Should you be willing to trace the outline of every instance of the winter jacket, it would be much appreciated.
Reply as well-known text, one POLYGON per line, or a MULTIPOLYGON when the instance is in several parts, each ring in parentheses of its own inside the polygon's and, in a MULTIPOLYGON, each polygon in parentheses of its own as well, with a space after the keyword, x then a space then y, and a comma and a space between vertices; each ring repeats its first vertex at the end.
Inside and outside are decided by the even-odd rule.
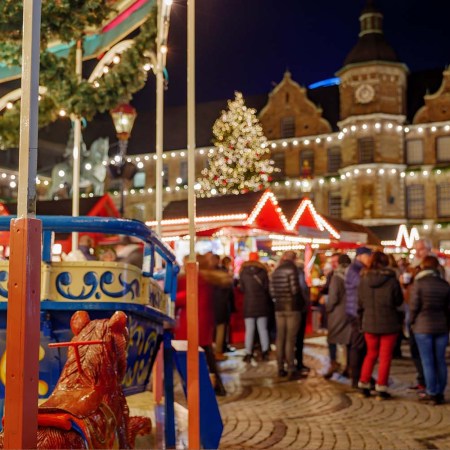
POLYGON ((447 333, 449 330, 450 294, 450 286, 445 280, 441 278, 439 272, 432 270, 423 270, 416 275, 412 288, 410 300, 410 320, 414 333, 438 334, 447 333))
POLYGON ((273 308, 273 303, 270 296, 269 289, 269 281, 267 267, 259 261, 247 261, 242 264, 239 275, 239 287, 244 295, 243 312, 244 318, 268 317, 272 314, 273 308))
POLYGON ((358 288, 360 281, 360 274, 361 270, 365 267, 363 263, 356 259, 348 268, 345 277, 346 304, 346 312, 350 317, 357 318, 358 302, 358 288))
POLYGON ((225 286, 214 286, 213 291, 213 300, 215 323, 218 324, 228 323, 234 301, 233 282, 232 277, 228 274, 227 269, 219 268, 215 270, 217 270, 224 273, 229 276, 229 283, 225 286))
POLYGON ((379 270, 371 270, 365 271, 361 277, 358 289, 358 313, 360 317, 363 332, 377 334, 391 334, 400 332, 402 327, 402 317, 400 307, 403 302, 403 296, 400 285, 393 270, 389 268, 384 268, 379 270))
POLYGON ((270 292, 275 304, 275 311, 302 311, 305 303, 301 290, 299 280, 299 271, 294 262, 288 260, 283 262, 273 271, 270 281, 270 292))
POLYGON ((326 306, 328 332, 327 339, 329 343, 346 345, 350 343, 351 328, 349 318, 346 312, 345 271, 346 273, 346 267, 340 266, 335 270, 333 271, 328 290, 328 300, 326 306))
MULTIPOLYGON (((202 346, 212 345, 214 332, 214 313, 212 301, 212 287, 200 273, 198 279, 198 313, 199 335, 199 345, 202 346)), ((186 275, 180 275, 177 281, 177 291, 175 307, 176 318, 175 339, 180 340, 187 340, 187 314, 186 307, 187 294, 186 275)))

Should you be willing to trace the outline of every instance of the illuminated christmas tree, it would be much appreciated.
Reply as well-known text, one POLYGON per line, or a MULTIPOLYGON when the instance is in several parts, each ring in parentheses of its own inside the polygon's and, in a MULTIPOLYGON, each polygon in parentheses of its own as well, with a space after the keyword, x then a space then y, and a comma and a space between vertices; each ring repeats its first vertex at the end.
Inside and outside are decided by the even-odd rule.
POLYGON ((198 180, 197 195, 201 197, 207 197, 226 194, 237 194, 256 191, 266 188, 272 179, 271 175, 275 170, 273 161, 268 158, 269 152, 266 138, 257 118, 255 109, 246 107, 241 92, 235 92, 235 100, 228 100, 228 111, 222 111, 221 115, 214 124, 213 129, 215 149, 209 160, 209 168, 205 168, 201 173, 202 177, 198 180))

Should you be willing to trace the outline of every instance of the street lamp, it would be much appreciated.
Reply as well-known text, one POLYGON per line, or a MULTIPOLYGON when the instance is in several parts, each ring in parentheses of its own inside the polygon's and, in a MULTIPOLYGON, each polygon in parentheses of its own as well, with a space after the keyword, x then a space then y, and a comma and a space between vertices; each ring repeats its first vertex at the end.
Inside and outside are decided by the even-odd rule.
POLYGON ((113 178, 120 178, 121 182, 120 214, 122 218, 124 214, 124 179, 131 179, 136 172, 136 168, 134 164, 126 162, 126 157, 128 142, 137 114, 135 108, 128 104, 121 104, 110 111, 116 132, 117 137, 119 140, 119 153, 115 159, 116 163, 114 165, 110 164, 110 172, 113 178))

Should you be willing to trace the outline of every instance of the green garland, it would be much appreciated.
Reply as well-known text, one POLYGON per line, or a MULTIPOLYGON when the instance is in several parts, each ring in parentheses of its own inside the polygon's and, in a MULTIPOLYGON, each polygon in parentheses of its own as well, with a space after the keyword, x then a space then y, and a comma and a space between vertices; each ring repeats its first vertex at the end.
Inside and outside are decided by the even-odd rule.
MULTIPOLYGON (((91 120, 97 112, 104 112, 113 108, 123 101, 129 101, 133 94, 144 87, 147 75, 143 67, 149 61, 145 54, 149 51, 154 51, 157 28, 155 7, 148 19, 141 27, 139 35, 134 40, 134 45, 121 54, 120 62, 110 67, 109 72, 98 78, 95 85, 85 80, 78 82, 75 72, 75 47, 73 46, 67 57, 58 57, 46 49, 46 44, 50 39, 57 38, 65 42, 81 39, 87 27, 99 26, 111 11, 110 1, 55 0, 43 2, 42 23, 43 46, 40 63, 40 85, 47 87, 47 94, 43 96, 39 104, 39 128, 58 120, 60 110, 64 110, 69 115, 74 115, 91 120), (65 16, 64 23, 59 29, 56 23, 60 24, 65 16)), ((10 64, 20 64, 20 34, 15 27, 22 19, 22 3, 6 0, 0 1, 0 59, 10 64)), ((16 102, 12 108, 5 111, 0 118, 0 149, 17 147, 19 137, 20 102, 16 102)))

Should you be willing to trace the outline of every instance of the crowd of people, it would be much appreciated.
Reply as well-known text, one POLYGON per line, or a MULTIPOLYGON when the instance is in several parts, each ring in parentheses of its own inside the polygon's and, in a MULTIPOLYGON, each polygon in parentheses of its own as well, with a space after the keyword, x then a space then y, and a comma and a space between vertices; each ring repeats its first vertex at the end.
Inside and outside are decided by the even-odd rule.
MULTIPOLYGON (((326 276, 326 282, 315 296, 306 282, 302 262, 295 251, 286 251, 274 267, 260 261, 257 252, 252 252, 235 275, 232 259, 208 253, 197 258, 199 265, 199 318, 200 344, 204 349, 217 394, 226 395, 216 361, 223 361, 230 346, 230 318, 235 310, 234 294, 238 291, 243 297, 243 317, 245 328, 244 363, 267 362, 274 348, 279 377, 290 379, 307 375, 310 369, 303 363, 303 345, 312 299, 322 310, 322 326, 326 327, 330 364, 323 377, 330 379, 337 373, 350 379, 352 387, 358 390, 363 398, 375 394, 377 399, 384 400, 392 397, 388 391, 390 367, 393 357, 401 355, 401 342, 407 338, 417 373, 417 380, 409 389, 416 391, 419 399, 438 404, 443 404, 447 377, 445 353, 449 337, 450 311, 450 286, 445 279, 445 271, 432 251, 431 243, 424 238, 415 242, 415 259, 411 264, 407 258, 396 259, 391 255, 364 247, 357 248, 353 262, 346 253, 335 253, 329 259, 330 269, 326 276), (342 348, 345 362, 338 363, 338 348, 342 348), (376 379, 373 371, 378 363, 376 379)), ((174 336, 178 339, 186 339, 186 278, 182 273, 179 278, 176 306, 177 324, 174 336)))
MULTIPOLYGON (((244 363, 267 362, 274 348, 279 377, 290 379, 307 375, 310 369, 303 363, 303 343, 312 301, 315 309, 320 311, 320 327, 326 328, 330 364, 323 377, 330 380, 336 374, 349 378, 352 386, 365 398, 374 393, 379 400, 391 398, 388 391, 390 367, 393 357, 401 355, 401 342, 407 339, 417 374, 417 380, 409 389, 416 391, 419 399, 438 404, 444 403, 444 394, 447 382, 447 369, 445 354, 449 338, 450 312, 450 286, 446 279, 445 269, 433 253, 431 243, 426 238, 415 241, 415 256, 411 264, 407 257, 396 259, 391 255, 362 246, 357 248, 353 261, 344 253, 333 253, 323 264, 325 283, 319 288, 307 285, 303 265, 295 251, 286 251, 275 266, 261 261, 257 252, 251 252, 236 272, 232 258, 226 256, 222 258, 212 253, 196 256, 199 267, 199 341, 204 350, 216 393, 226 395, 217 362, 227 360, 227 351, 232 350, 230 320, 236 311, 235 296, 238 292, 243 298, 242 312, 245 326, 244 363), (344 356, 338 363, 338 348, 344 356), (378 363, 376 379, 372 376, 378 363)), ((142 246, 127 240, 113 246, 95 248, 93 239, 87 234, 79 239, 78 258, 87 260, 122 261, 141 266, 143 257, 142 246)), ((178 279, 175 339, 186 339, 186 278, 183 270, 178 279)))
POLYGON ((341 373, 351 377, 352 386, 359 389, 362 396, 369 397, 374 389, 379 400, 390 398, 388 385, 391 362, 395 354, 400 355, 400 345, 404 337, 408 339, 412 357, 417 371, 417 382, 409 389, 417 391, 419 399, 438 404, 444 403, 444 393, 447 382, 447 370, 445 352, 448 341, 450 308, 450 287, 445 278, 445 271, 432 251, 431 243, 424 238, 415 242, 415 259, 411 265, 405 257, 398 261, 390 255, 364 247, 357 249, 355 259, 352 263, 345 255, 337 255, 338 265, 333 272, 327 293, 326 310, 327 314, 330 367, 324 377, 329 378, 339 369, 336 359, 336 346, 340 345, 347 349, 347 362, 341 373), (378 361, 377 379, 373 380, 373 370, 378 361))

